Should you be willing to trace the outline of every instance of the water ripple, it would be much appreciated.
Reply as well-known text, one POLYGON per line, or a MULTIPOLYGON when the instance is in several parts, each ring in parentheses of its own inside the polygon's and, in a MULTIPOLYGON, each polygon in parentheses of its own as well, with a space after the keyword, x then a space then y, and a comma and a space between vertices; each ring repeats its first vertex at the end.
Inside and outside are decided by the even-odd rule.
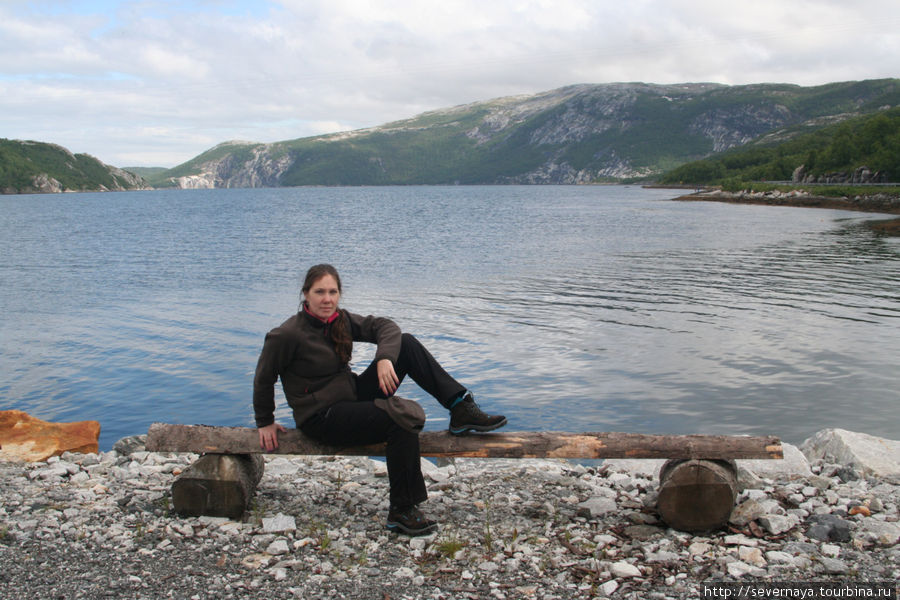
MULTIPOLYGON (((264 334, 296 309, 301 271, 314 262, 332 262, 342 269, 345 306, 356 312, 388 315, 423 340, 436 356, 489 407, 506 412, 514 429, 608 430, 683 433, 767 433, 798 443, 819 429, 838 426, 896 438, 900 375, 895 366, 900 312, 900 248, 858 225, 873 216, 831 211, 666 202, 669 192, 634 188, 632 187, 351 188, 187 191, 0 198, 0 408, 21 408, 45 419, 100 419, 105 448, 121 436, 144 432, 152 421, 251 425, 251 379, 264 334)), ((446 413, 409 383, 401 392, 424 403, 431 428, 446 427, 446 413)), ((354 351, 354 368, 365 368, 375 351, 361 344, 354 351)), ((277 417, 290 424, 290 414, 282 402, 277 417)))

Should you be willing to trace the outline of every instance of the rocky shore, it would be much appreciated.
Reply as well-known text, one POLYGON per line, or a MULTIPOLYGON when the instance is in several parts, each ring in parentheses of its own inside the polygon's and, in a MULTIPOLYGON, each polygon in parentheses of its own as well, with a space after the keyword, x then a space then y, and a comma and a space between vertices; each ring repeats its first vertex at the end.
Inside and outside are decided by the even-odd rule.
POLYGON ((145 452, 140 437, 120 441, 111 452, 65 455, 36 463, 0 463, 0 599, 147 598, 266 598, 439 599, 710 598, 710 587, 723 582, 837 582, 895 584, 900 578, 900 442, 827 429, 797 448, 785 444, 785 461, 738 461, 741 490, 728 530, 694 534, 667 529, 654 510, 659 461, 610 461, 588 466, 564 461, 464 459, 436 464, 424 461, 430 497, 425 510, 442 523, 438 534, 421 538, 399 537, 384 530, 387 490, 384 463, 366 458, 266 457, 266 469, 252 508, 242 521, 180 517, 171 511, 170 484, 197 456, 145 452))
MULTIPOLYGON (((745 204, 753 204, 835 209, 892 214, 900 214, 900 197, 882 193, 875 193, 870 195, 849 197, 832 197, 818 196, 802 190, 795 190, 788 192, 776 190, 764 192, 730 192, 716 189, 703 191, 674 198, 679 201, 712 201, 745 204)), ((866 225, 878 233, 895 236, 900 235, 900 218, 884 220, 872 221, 866 225)))

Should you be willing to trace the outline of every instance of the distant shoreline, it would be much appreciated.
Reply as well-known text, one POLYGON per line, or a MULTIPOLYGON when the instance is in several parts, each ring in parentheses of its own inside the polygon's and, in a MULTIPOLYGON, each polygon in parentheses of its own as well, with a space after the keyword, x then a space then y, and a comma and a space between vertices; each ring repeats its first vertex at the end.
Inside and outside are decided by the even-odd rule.
MULTIPOLYGON (((818 196, 799 191, 786 193, 777 191, 771 192, 727 192, 719 190, 707 190, 672 198, 676 201, 704 201, 759 205, 835 209, 900 215, 900 198, 883 194, 877 194, 870 196, 860 196, 852 198, 818 196)), ((900 236, 900 217, 893 219, 870 221, 865 224, 876 233, 892 236, 900 236)))

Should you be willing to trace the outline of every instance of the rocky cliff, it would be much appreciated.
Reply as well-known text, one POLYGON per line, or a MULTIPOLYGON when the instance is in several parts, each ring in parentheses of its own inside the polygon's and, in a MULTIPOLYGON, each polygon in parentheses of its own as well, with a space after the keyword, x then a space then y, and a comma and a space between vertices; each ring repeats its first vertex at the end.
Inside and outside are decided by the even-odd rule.
POLYGON ((268 144, 227 142, 166 173, 163 179, 179 187, 252 187, 294 185, 467 184, 523 183, 534 184, 571 184, 650 177, 684 163, 738 146, 790 126, 805 125, 810 128, 892 105, 900 91, 900 79, 865 82, 853 82, 814 87, 773 84, 730 86, 709 83, 669 85, 630 83, 571 86, 534 95, 503 98, 424 113, 414 118, 363 130, 268 144))

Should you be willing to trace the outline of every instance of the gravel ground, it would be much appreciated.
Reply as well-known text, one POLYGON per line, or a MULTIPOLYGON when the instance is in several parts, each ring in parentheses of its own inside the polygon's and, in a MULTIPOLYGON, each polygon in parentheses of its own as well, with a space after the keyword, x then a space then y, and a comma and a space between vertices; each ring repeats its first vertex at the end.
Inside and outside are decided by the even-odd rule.
POLYGON ((742 491, 728 529, 703 535, 675 531, 658 522, 653 461, 610 461, 594 467, 561 461, 460 459, 440 466, 424 461, 430 499, 422 508, 442 524, 438 534, 420 538, 400 537, 385 530, 387 486, 384 463, 366 458, 269 457, 254 503, 241 522, 209 517, 183 518, 171 511, 171 483, 197 456, 143 452, 140 437, 121 441, 113 451, 88 455, 68 454, 37 464, 0 463, 0 599, 147 598, 258 598, 437 599, 710 598, 721 582, 829 582, 835 585, 884 582, 894 586, 900 576, 900 481, 864 477, 855 469, 820 461, 806 463, 805 473, 759 474, 741 468, 742 491))

